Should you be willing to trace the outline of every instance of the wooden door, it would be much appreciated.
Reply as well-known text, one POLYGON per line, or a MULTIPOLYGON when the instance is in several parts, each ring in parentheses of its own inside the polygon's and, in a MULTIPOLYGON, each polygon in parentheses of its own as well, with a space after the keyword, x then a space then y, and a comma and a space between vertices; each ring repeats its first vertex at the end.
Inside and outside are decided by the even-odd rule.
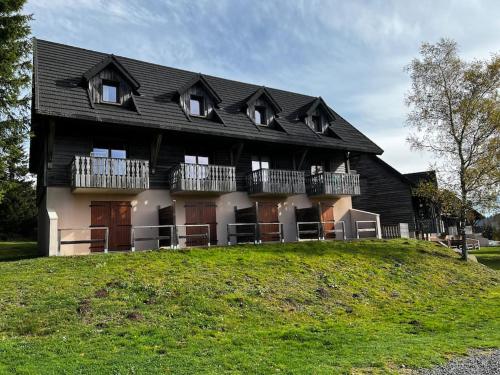
MULTIPOLYGON (((109 229, 109 240, 108 247, 110 251, 117 250, 129 250, 131 246, 130 242, 131 220, 131 204, 127 201, 91 201, 91 227, 107 226, 109 229)), ((91 230, 91 236, 92 240, 102 240, 105 236, 105 230, 91 230)), ((90 249, 93 252, 99 252, 104 250, 104 242, 96 242, 91 244, 90 249)))
POLYGON ((332 239, 336 238, 335 232, 328 232, 335 229, 334 218, 334 204, 331 202, 320 202, 319 205, 320 219, 323 225, 324 235, 325 239, 332 239))
MULTIPOLYGON (((186 224, 210 224, 210 244, 215 245, 217 244, 217 231, 216 210, 216 206, 214 202, 192 202, 186 203, 185 208, 186 224)), ((186 238, 186 246, 203 246, 208 244, 205 238, 201 236, 197 237, 186 238)), ((206 227, 186 227, 186 235, 206 234, 206 227)))
MULTIPOLYGON (((258 223, 279 223, 278 212, 278 205, 273 202, 258 202, 258 223)), ((259 225, 260 239, 262 242, 275 241, 280 241, 279 230, 279 225, 271 224, 265 224, 263 225, 259 225)))
MULTIPOLYGON (((91 227, 110 227, 110 202, 102 201, 91 201, 91 227)), ((104 242, 102 242, 105 237, 105 230, 91 230, 91 240, 100 242, 92 242, 90 246, 90 252, 102 252, 104 249, 104 242)))

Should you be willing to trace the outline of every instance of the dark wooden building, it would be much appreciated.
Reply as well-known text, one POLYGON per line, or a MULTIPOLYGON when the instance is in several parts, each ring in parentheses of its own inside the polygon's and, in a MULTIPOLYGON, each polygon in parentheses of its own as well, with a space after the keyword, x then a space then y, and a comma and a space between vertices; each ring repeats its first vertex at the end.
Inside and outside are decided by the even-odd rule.
MULTIPOLYGON (((360 194, 359 175, 351 170, 350 154, 380 155, 383 151, 320 98, 220 78, 35 39, 32 118, 32 137, 30 148, 30 172, 37 174, 37 197, 39 209, 40 248, 47 254, 76 254, 93 251, 147 248, 157 243, 173 243, 168 234, 173 228, 178 246, 202 243, 224 244, 237 220, 236 211, 259 205, 259 216, 253 224, 261 236, 260 240, 277 236, 261 231, 279 232, 278 238, 287 241, 297 240, 295 209, 320 206, 325 210, 317 217, 328 218, 328 228, 338 225, 345 229, 344 237, 357 237, 353 229, 361 214, 351 215, 351 197, 360 194)), ((377 227, 377 215, 367 213, 364 218, 377 227)))

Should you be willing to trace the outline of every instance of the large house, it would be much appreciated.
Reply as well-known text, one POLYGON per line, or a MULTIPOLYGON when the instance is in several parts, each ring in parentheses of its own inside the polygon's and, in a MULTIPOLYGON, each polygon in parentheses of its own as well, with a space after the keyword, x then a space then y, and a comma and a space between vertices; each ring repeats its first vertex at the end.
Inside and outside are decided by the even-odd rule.
POLYGON ((32 118, 32 138, 30 148, 30 172, 37 174, 37 199, 39 210, 39 245, 47 255, 88 253, 92 251, 141 249, 159 246, 188 246, 244 242, 293 241, 299 239, 357 238, 365 236, 380 236, 379 215, 352 208, 351 197, 360 194, 360 176, 351 168, 350 161, 355 156, 382 154, 382 150, 337 113, 321 98, 219 78, 41 40, 35 40, 32 118))

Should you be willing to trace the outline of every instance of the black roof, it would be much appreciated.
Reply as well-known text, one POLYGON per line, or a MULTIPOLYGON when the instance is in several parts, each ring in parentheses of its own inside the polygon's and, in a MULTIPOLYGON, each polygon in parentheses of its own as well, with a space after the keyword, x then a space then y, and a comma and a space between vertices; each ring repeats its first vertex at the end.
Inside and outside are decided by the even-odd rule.
POLYGON ((421 182, 432 182, 437 183, 437 181, 436 172, 432 170, 428 171, 418 172, 404 174, 404 175, 414 186, 418 186, 421 182))
POLYGON ((34 99, 33 114, 104 122, 112 124, 123 124, 179 131, 282 143, 298 144, 306 146, 338 149, 380 154, 384 151, 330 108, 334 117, 332 128, 338 137, 316 134, 300 118, 301 111, 313 104, 319 98, 266 87, 265 89, 281 108, 278 120, 284 131, 270 128, 255 126, 243 110, 245 103, 261 86, 191 72, 61 44, 34 39, 34 99), (139 111, 103 104, 91 106, 84 81, 82 76, 94 68, 111 61, 115 62, 140 86, 133 98, 139 111), (190 118, 185 115, 176 99, 179 90, 200 77, 206 81, 221 99, 217 113, 222 121, 213 121, 201 118, 190 118))

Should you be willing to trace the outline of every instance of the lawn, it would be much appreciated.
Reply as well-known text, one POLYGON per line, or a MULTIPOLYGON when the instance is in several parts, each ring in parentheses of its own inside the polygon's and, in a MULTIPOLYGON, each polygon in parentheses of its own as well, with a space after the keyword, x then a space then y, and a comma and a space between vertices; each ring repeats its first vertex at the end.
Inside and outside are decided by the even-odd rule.
POLYGON ((471 251, 470 253, 476 256, 479 262, 486 265, 491 268, 498 270, 500 270, 500 247, 484 247, 479 250, 471 251))
POLYGON ((443 362, 452 355, 463 354, 470 348, 500 348, 500 273, 477 263, 463 263, 453 251, 425 242, 397 240, 385 240, 352 242, 319 242, 114 254, 59 258, 42 258, 0 262, 0 373, 135 374, 170 373, 182 374, 261 373, 313 374, 358 373, 398 373, 403 366, 415 368, 443 362))

